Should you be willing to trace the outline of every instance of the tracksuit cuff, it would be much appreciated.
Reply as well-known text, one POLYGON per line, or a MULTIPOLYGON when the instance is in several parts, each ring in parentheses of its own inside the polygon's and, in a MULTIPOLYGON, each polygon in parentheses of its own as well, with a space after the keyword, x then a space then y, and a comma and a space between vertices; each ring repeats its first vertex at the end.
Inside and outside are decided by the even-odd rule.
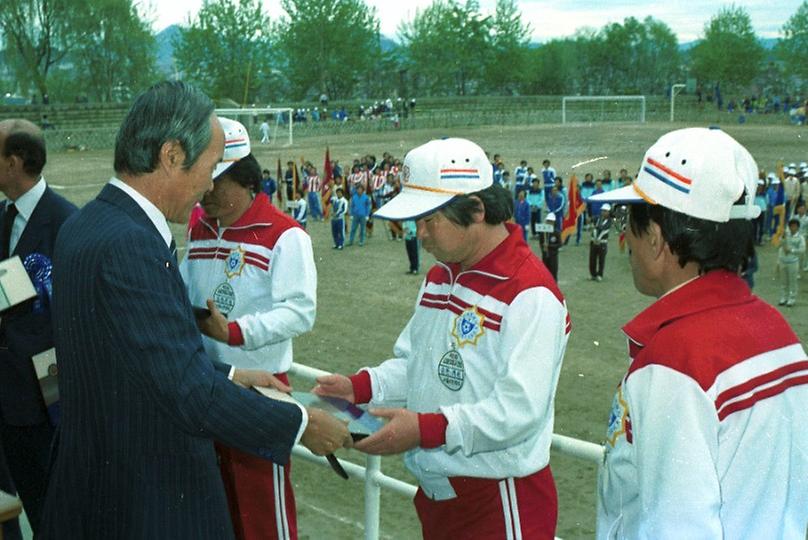
POLYGON ((240 346, 244 344, 244 337, 241 329, 238 323, 234 321, 228 323, 228 345, 233 346, 240 346))
POLYGON ((372 388, 370 374, 366 371, 361 371, 349 377, 353 387, 354 397, 354 402, 358 404, 367 403, 372 399, 372 388))
POLYGON ((446 440, 446 430, 449 422, 443 413, 418 413, 418 419, 421 441, 419 447, 427 449, 432 448, 436 448, 445 444, 446 440))

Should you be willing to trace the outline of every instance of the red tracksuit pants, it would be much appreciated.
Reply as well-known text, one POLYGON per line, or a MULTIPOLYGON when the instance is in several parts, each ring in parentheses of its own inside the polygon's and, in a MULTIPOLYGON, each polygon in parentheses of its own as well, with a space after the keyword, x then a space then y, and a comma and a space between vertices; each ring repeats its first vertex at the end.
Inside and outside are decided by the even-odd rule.
MULTIPOLYGON (((291 462, 284 468, 272 462, 232 448, 216 443, 216 449, 234 531, 237 540, 297 540, 296 509, 294 495, 290 478, 291 462)), ((284 374, 274 375, 288 385, 288 377, 284 374)))
POLYGON ((449 480, 457 495, 454 499, 442 501, 431 500, 419 488, 414 501, 422 527, 424 540, 496 540, 509 539, 552 540, 555 534, 557 519, 557 495, 551 470, 548 466, 534 474, 521 478, 509 478, 501 480, 465 477, 453 477, 449 480))

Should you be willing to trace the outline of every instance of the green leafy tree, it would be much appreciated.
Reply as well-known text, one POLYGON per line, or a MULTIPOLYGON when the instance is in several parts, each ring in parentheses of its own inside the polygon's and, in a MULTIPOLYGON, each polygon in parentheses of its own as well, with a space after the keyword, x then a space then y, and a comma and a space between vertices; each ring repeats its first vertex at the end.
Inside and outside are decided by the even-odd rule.
POLYGON ((759 43, 752 26, 750 17, 744 8, 732 5, 721 9, 705 26, 704 37, 692 50, 692 71, 701 81, 712 81, 733 86, 744 86, 753 81, 760 71, 764 53, 763 47, 759 43))
POLYGON ((239 103, 246 103, 258 97, 261 83, 272 79, 273 62, 269 20, 264 11, 260 0, 205 0, 196 18, 191 19, 188 26, 180 29, 180 36, 175 44, 175 59, 185 78, 194 83, 215 99, 229 99, 239 103))
POLYGON ((779 42, 776 51, 781 60, 786 64, 787 72, 799 76, 803 81, 808 80, 808 1, 804 1, 784 25, 782 29, 783 38, 779 42))
POLYGON ((491 19, 480 14, 477 0, 469 0, 464 4, 451 0, 436 0, 423 11, 418 11, 412 21, 401 25, 399 34, 406 52, 410 68, 420 86, 429 94, 465 95, 477 90, 482 80, 485 69, 491 58, 489 35, 491 28, 491 19))
POLYGON ((523 22, 515 0, 497 0, 495 15, 491 25, 490 45, 491 49, 490 59, 485 70, 485 89, 491 92, 506 94, 514 93, 521 83, 527 79, 527 66, 529 46, 530 26, 523 22))
POLYGON ((282 0, 281 4, 288 16, 277 25, 278 43, 286 62, 284 70, 289 80, 294 97, 299 99, 324 93, 332 99, 343 99, 352 97, 357 89, 367 89, 371 78, 389 77, 389 72, 382 72, 378 67, 382 57, 379 39, 379 22, 374 9, 367 6, 363 0, 282 0))
POLYGON ((80 30, 81 39, 77 42, 71 55, 75 65, 75 78, 90 96, 102 101, 127 99, 150 84, 155 78, 155 38, 148 21, 144 20, 131 0, 95 0, 86 5, 84 16, 76 22, 80 30))
POLYGON ((580 48, 575 39, 566 38, 552 40, 528 52, 527 69, 526 79, 523 83, 523 93, 538 95, 561 95, 579 93, 585 77, 581 63, 580 48))
POLYGON ((6 51, 8 62, 21 86, 26 87, 34 86, 41 96, 48 94, 48 81, 52 68, 64 60, 79 37, 76 21, 80 18, 84 3, 76 0, 3 0, 0 10, 0 30, 5 38, 6 51))
POLYGON ((677 38, 666 24, 649 17, 642 21, 629 16, 622 24, 616 23, 605 26, 601 31, 602 49, 599 53, 604 71, 603 87, 598 90, 604 93, 624 94, 649 93, 663 94, 665 90, 679 74, 681 64, 677 38))

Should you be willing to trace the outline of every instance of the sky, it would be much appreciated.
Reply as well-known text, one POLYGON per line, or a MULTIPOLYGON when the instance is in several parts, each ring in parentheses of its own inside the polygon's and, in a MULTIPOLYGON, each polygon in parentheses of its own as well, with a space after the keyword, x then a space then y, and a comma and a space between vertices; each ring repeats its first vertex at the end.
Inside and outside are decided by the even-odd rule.
MULTIPOLYGON (((621 22, 630 15, 641 20, 649 15, 666 23, 678 37, 680 44, 702 38, 704 26, 720 8, 731 3, 712 0, 670 0, 666 1, 632 0, 597 1, 589 0, 519 0, 518 4, 522 15, 522 21, 530 24, 533 41, 544 42, 554 38, 570 36, 579 28, 584 27, 599 29, 608 23, 621 22)), ((782 26, 797 10, 803 0, 740 0, 733 3, 746 9, 758 36, 766 38, 779 37, 782 26)), ((365 0, 366 4, 376 8, 383 34, 397 41, 398 28, 401 21, 411 21, 418 9, 423 9, 431 4, 433 0, 365 0)), ((151 10, 155 30, 159 31, 172 24, 185 24, 189 14, 196 14, 202 4, 202 0, 151 0, 151 10)), ((285 15, 279 0, 263 0, 266 11, 273 20, 285 15)), ((480 0, 481 11, 485 14, 493 14, 497 0, 480 0)))

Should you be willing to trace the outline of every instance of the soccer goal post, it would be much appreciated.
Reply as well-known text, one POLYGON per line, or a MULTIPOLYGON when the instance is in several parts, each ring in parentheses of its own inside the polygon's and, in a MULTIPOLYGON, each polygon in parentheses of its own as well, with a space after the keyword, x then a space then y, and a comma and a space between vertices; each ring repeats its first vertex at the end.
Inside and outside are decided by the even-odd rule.
POLYGON ((289 146, 293 145, 293 110, 289 108, 252 108, 230 109, 222 108, 215 111, 217 115, 239 121, 243 124, 248 131, 253 145, 267 144, 272 145, 289 146), (261 128, 265 121, 268 128, 261 128))
POLYGON ((644 123, 646 115, 646 99, 644 95, 631 95, 629 96, 566 96, 562 98, 562 124, 573 123, 616 122, 635 122, 644 123))

